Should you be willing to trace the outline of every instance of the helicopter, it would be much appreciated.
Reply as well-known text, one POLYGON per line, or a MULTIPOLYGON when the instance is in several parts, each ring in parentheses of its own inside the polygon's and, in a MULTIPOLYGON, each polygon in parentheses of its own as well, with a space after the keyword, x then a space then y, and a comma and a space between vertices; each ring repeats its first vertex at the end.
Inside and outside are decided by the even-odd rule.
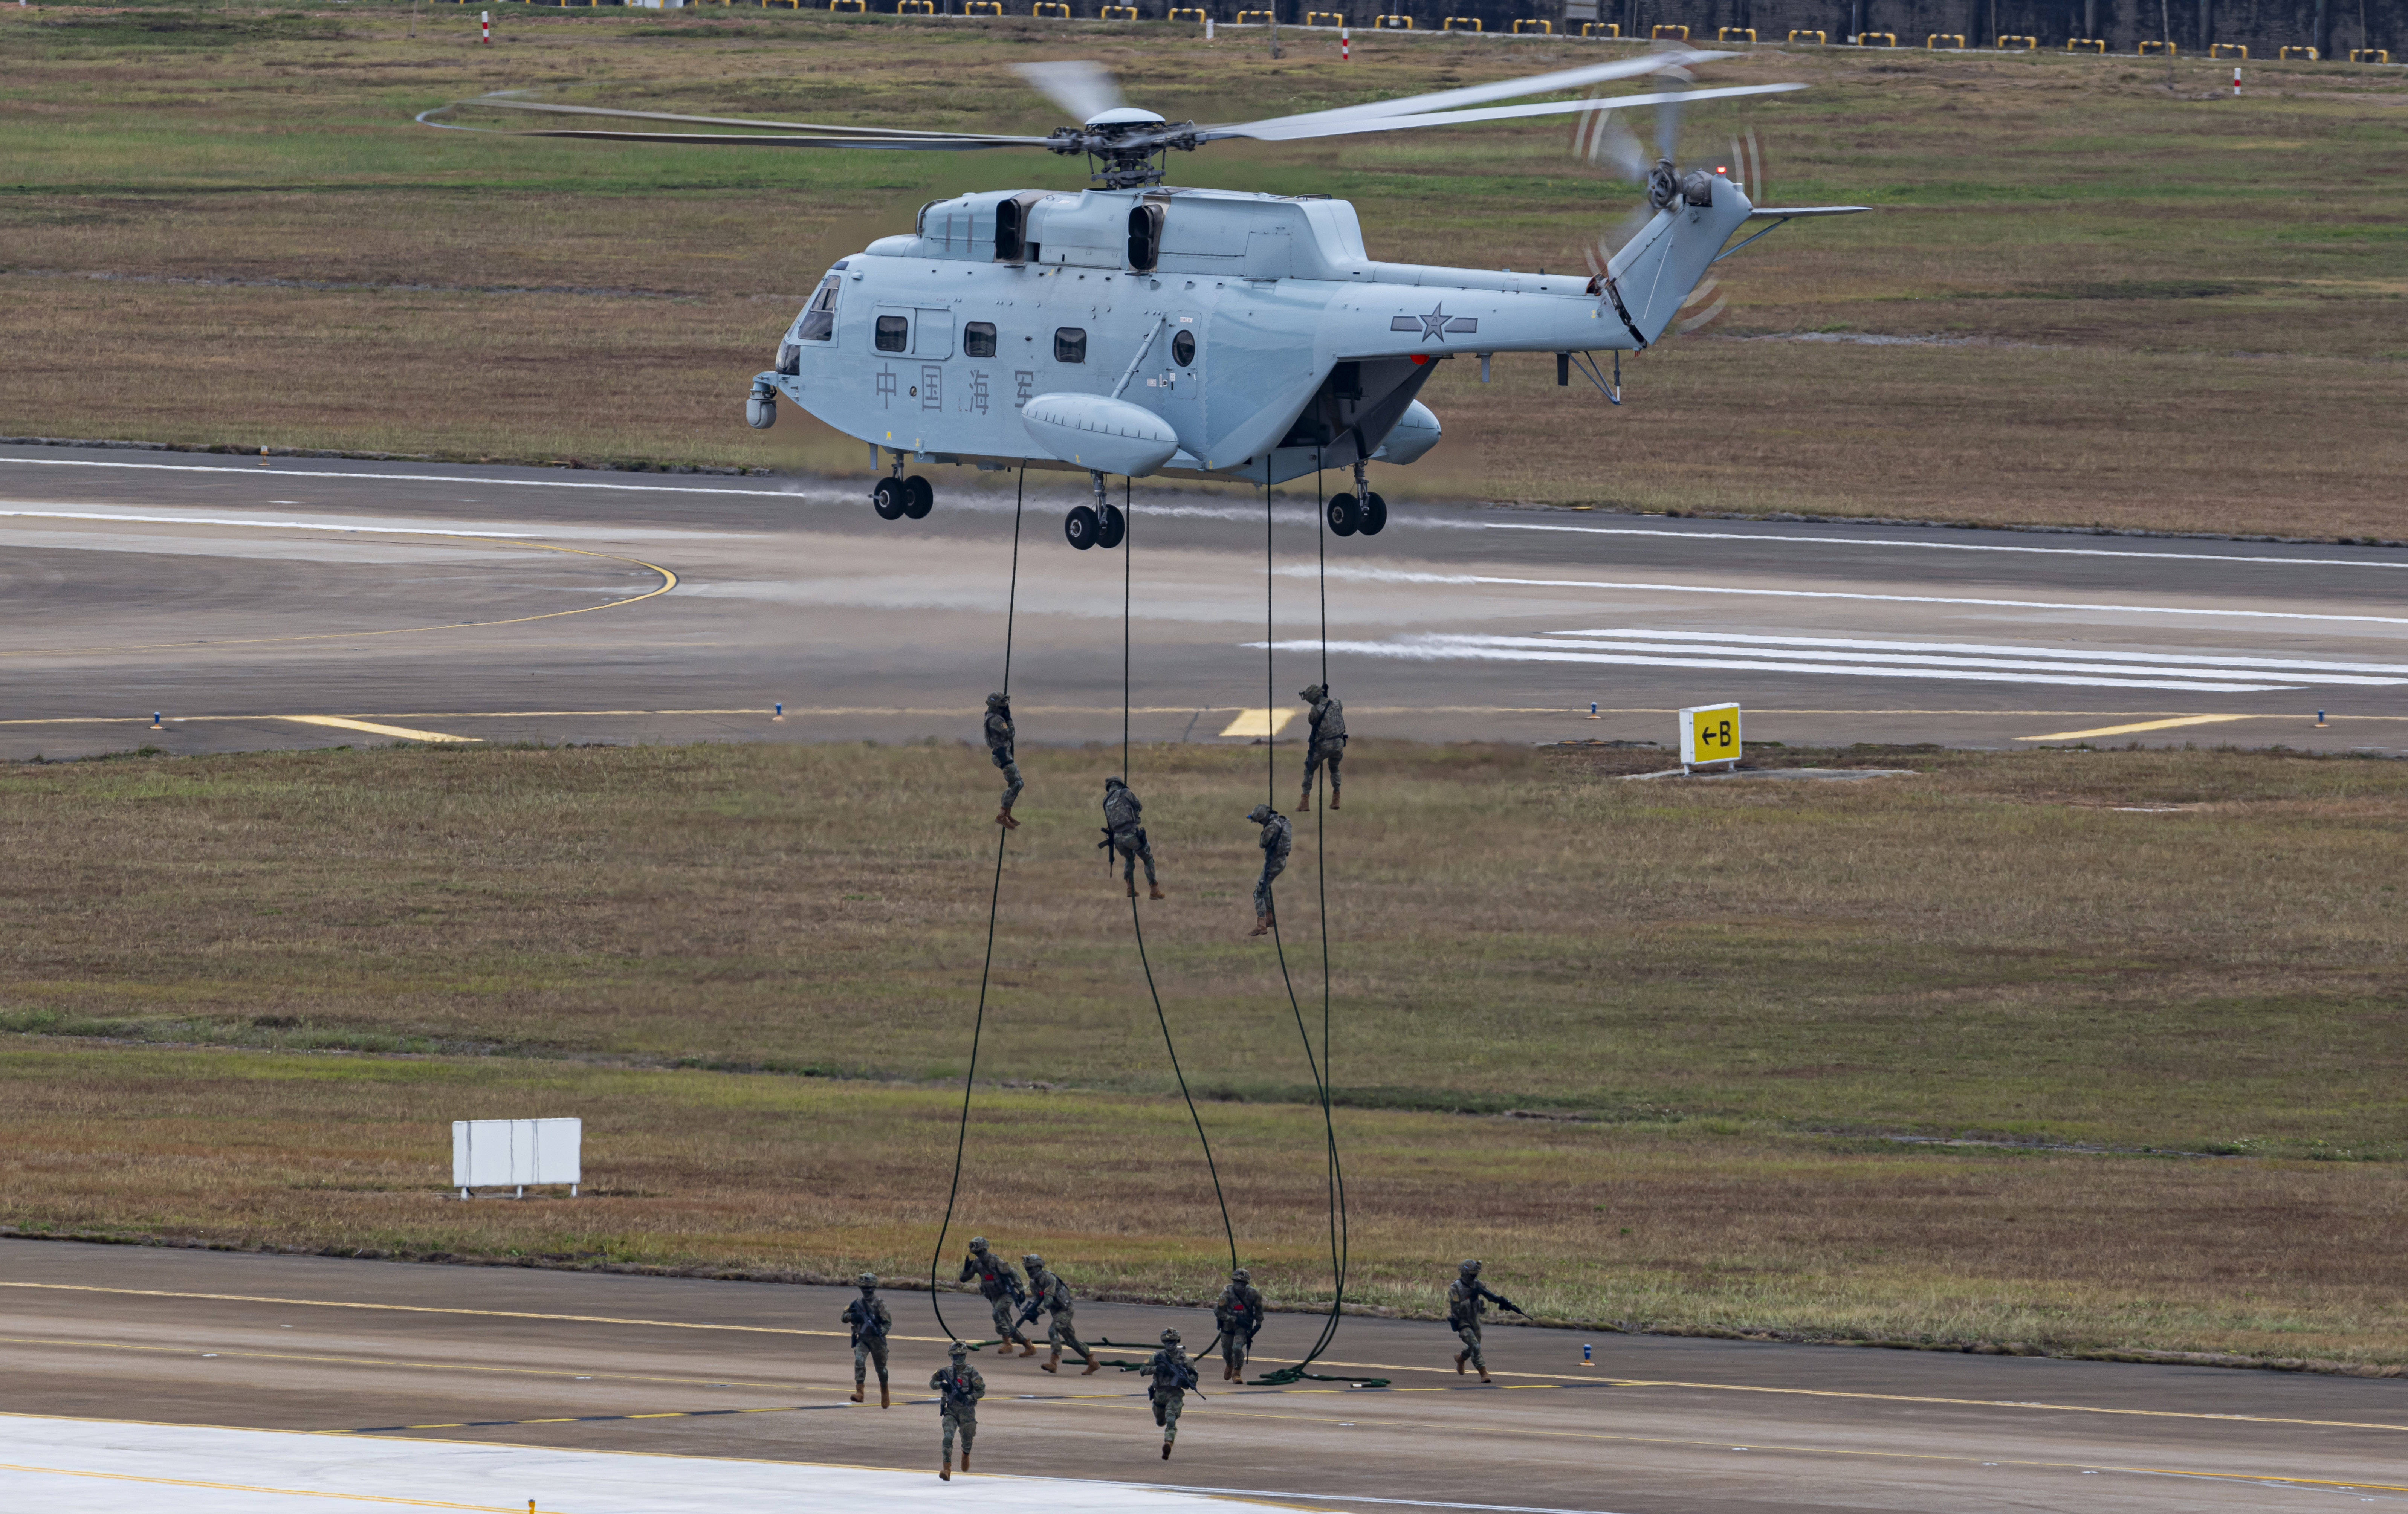
POLYGON ((1634 57, 1464 88, 1235 124, 1201 125, 1128 105, 1101 65, 1079 61, 1020 64, 1021 77, 1078 121, 1039 137, 639 112, 489 95, 463 105, 745 131, 644 131, 566 124, 510 134, 641 142, 953 151, 1023 147, 1087 159, 1092 175, 1084 192, 996 189, 925 204, 910 233, 885 236, 832 264, 781 337, 775 367, 755 376, 745 406, 751 426, 772 426, 781 397, 872 450, 874 511, 884 520, 926 518, 936 492, 910 463, 1086 471, 1096 498, 1068 511, 1063 533, 1076 550, 1118 547, 1127 522, 1106 494, 1107 476, 1191 478, 1272 485, 1327 468, 1351 468, 1354 487, 1323 506, 1334 535, 1378 535, 1388 515, 1366 465, 1413 464, 1440 440, 1440 421, 1417 396, 1441 360, 1512 351, 1555 352, 1559 385, 1577 370, 1617 405, 1621 355, 1656 343, 1712 264, 1793 218, 1854 213, 1864 206, 1756 207, 1724 167, 1682 169, 1674 161, 1684 104, 1804 89, 1794 83, 1695 88, 1693 69, 1730 54, 1671 47, 1634 57), (1168 156, 1224 139, 1295 140, 1654 107, 1658 156, 1628 170, 1644 181, 1643 224, 1584 278, 1372 261, 1353 205, 1335 198, 1182 188, 1166 183, 1168 156), (1662 87, 1638 93, 1496 105, 1652 75, 1662 87), (1735 246, 1725 245, 1750 220, 1773 221, 1735 246))

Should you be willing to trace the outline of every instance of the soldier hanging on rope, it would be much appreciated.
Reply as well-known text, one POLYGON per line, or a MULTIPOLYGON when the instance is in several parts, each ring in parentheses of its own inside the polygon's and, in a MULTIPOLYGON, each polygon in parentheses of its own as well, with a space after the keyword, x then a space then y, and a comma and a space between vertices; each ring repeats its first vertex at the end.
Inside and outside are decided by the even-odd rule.
POLYGON ((891 1407, 888 1358, 888 1336, 893 1323, 887 1304, 876 1295, 877 1275, 864 1271, 856 1279, 862 1297, 847 1305, 840 1317, 851 1327, 854 1362, 854 1388, 850 1400, 854 1403, 864 1403, 867 1364, 874 1360, 880 1384, 882 1407, 891 1407))
POLYGON ((976 1279, 982 1296, 989 1302, 999 1343, 1006 1347, 1017 1343, 1024 1357, 1035 1355, 1035 1349, 1017 1324, 1017 1313, 1025 1297, 1018 1272, 1008 1260, 991 1250, 985 1238, 978 1235, 969 1241, 969 1252, 957 1279, 966 1283, 976 1279))
POLYGON ((1143 861, 1152 900, 1166 898, 1156 880, 1155 866, 1145 829, 1141 822, 1142 804, 1120 777, 1107 778, 1103 804, 1105 822, 1098 850, 1110 849, 1107 854, 1108 876, 1114 851, 1121 856, 1129 898, 1137 897, 1134 878, 1138 860, 1143 861))
POLYGON ((1029 1253, 1022 1259, 1026 1269, 1030 1297, 1019 1321, 1024 1325, 1034 1323, 1039 1311, 1050 1312, 1048 1337, 1051 1353, 1049 1359, 1039 1364, 1041 1370, 1057 1373, 1066 1343, 1085 1364, 1083 1375, 1094 1375, 1101 1365, 1075 1332, 1073 1301, 1067 1284, 1057 1274, 1048 1270, 1040 1254, 1029 1253))
POLYGON ((1225 1365, 1224 1379, 1242 1384, 1245 1366, 1254 1337, 1263 1324, 1263 1296, 1251 1283, 1250 1271, 1242 1266, 1232 1271, 1231 1279, 1214 1307, 1215 1321, 1221 1335, 1225 1365))
MULTIPOLYGON (((1016 763, 1014 750, 1015 731, 1007 693, 996 693, 987 696, 984 722, 984 735, 994 765, 1003 773, 1006 780, 996 822, 1009 829, 1017 829, 1020 823, 1012 818, 1011 810, 1025 785, 1016 763)), ((1334 786, 1336 769, 1332 767, 1334 786)))
POLYGON ((1181 1333, 1173 1329, 1164 1331, 1161 1336, 1162 1348, 1150 1358, 1146 1368, 1152 1379, 1149 1393, 1156 1423, 1164 1428, 1161 1458, 1169 1459, 1186 1391, 1199 1389, 1199 1381, 1181 1345, 1181 1333))
POLYGON ((1483 1383, 1491 1382, 1482 1348, 1482 1316, 1488 1302, 1494 1302, 1502 1309, 1522 1315, 1521 1307, 1478 1280, 1483 1263, 1473 1258, 1461 1263, 1458 1278, 1450 1286, 1448 1293, 1448 1321, 1467 1348, 1455 1358, 1457 1374, 1463 1374, 1467 1360, 1477 1369, 1483 1383))
POLYGON ((977 1428, 976 1405, 986 1390, 982 1376, 968 1363, 968 1347, 957 1339, 950 1349, 951 1365, 932 1375, 930 1388, 939 1393, 944 1460, 939 1474, 941 1479, 950 1480, 953 1473, 953 1450, 957 1430, 961 1440, 961 1469, 967 1474, 970 1469, 970 1453, 977 1428))
POLYGON ((1328 809, 1340 808, 1340 765, 1347 737, 1341 702, 1331 695, 1325 684, 1315 683, 1299 692, 1298 698, 1311 707, 1310 731, 1306 743, 1306 764, 1298 813, 1310 812, 1315 771, 1326 764, 1330 791, 1328 809))
POLYGON ((1263 870, 1254 890, 1254 901, 1258 919, 1251 936, 1268 934, 1274 926, 1273 882, 1286 865, 1292 846, 1293 836, 1291 822, 1267 804, 1255 806, 1246 818, 1262 827, 1259 844, 1264 853, 1263 870))

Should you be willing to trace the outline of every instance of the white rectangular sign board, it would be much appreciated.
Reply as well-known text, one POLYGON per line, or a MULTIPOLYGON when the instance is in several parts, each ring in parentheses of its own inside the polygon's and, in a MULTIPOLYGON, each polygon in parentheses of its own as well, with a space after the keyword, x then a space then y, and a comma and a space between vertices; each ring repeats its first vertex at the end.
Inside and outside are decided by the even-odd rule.
POLYGON ((1679 731, 1680 759, 1684 768, 1713 764, 1737 764, 1742 754, 1741 708, 1736 703, 1689 707, 1679 711, 1679 731))
POLYGON ((529 1184, 566 1184, 573 1190, 581 1183, 581 1119, 463 1121, 453 1122, 453 1185, 465 1195, 475 1187, 506 1187, 523 1189, 529 1184))

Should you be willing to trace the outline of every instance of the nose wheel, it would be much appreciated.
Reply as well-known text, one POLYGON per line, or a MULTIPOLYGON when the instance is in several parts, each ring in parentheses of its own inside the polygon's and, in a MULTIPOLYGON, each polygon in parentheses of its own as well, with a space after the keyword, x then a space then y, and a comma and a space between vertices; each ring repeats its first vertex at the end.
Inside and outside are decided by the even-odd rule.
POLYGON ((886 477, 878 478, 872 492, 872 507, 881 518, 891 521, 907 517, 915 520, 924 519, 932 511, 934 501, 932 487, 923 476, 912 475, 907 478, 886 477))
POLYGON ((1387 508, 1383 498, 1376 493, 1366 490, 1361 495, 1344 493, 1330 497, 1326 507, 1327 523, 1333 534, 1342 537, 1355 535, 1375 536, 1383 528, 1387 520, 1387 508))

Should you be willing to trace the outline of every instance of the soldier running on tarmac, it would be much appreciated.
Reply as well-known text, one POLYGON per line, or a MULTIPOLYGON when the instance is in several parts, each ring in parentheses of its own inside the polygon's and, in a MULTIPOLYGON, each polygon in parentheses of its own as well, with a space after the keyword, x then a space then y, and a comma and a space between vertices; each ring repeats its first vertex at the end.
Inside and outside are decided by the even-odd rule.
POLYGON ((1050 1313, 1048 1338, 1051 1353, 1049 1359, 1039 1364, 1041 1370, 1057 1373, 1066 1343, 1085 1364, 1083 1375, 1094 1375, 1101 1365, 1075 1333, 1073 1302, 1068 1285, 1058 1275, 1048 1270, 1040 1254, 1030 1253, 1022 1258, 1027 1273, 1030 1298, 1019 1321, 1024 1324, 1033 1323, 1039 1310, 1050 1313))
MULTIPOLYGON (((1110 848, 1121 855, 1129 898, 1137 897, 1134 878, 1138 860, 1143 861, 1152 900, 1166 898, 1156 880, 1154 861, 1141 819, 1142 804, 1119 776, 1106 778, 1103 805, 1105 839, 1097 844, 1099 850, 1110 848)), ((1108 875, 1112 856, 1108 851, 1108 875)))
POLYGON ((1326 764, 1330 791, 1328 809, 1340 809, 1340 765, 1347 736, 1341 703, 1330 694, 1326 685, 1315 683, 1299 692, 1298 698, 1311 707, 1310 731, 1306 743, 1306 764, 1298 814, 1311 811, 1312 785, 1316 770, 1326 764))
POLYGON ((1249 1269, 1240 1267, 1231 1272, 1231 1279, 1214 1307, 1215 1321, 1221 1335, 1225 1365, 1224 1380, 1243 1383, 1243 1372, 1252 1345, 1263 1323, 1263 1300, 1261 1293, 1252 1286, 1249 1269))
POLYGON ((1180 1332, 1173 1329, 1164 1331, 1161 1336, 1162 1348, 1150 1358, 1146 1369, 1152 1378, 1149 1393, 1156 1423, 1164 1428, 1161 1458, 1169 1459, 1186 1391, 1199 1387, 1197 1378, 1182 1347, 1180 1332))
MULTIPOLYGON (((1006 780, 996 822, 1009 829, 1017 829, 1020 823, 1011 817, 1011 810, 1025 785, 1016 763, 1014 750, 1015 731, 1007 694, 996 692, 987 696, 984 722, 984 736, 994 765, 1003 773, 1006 780)), ((1333 764, 1332 773, 1334 786, 1336 770, 1333 764)))
POLYGON ((1019 1276, 1010 1262, 991 1250, 984 1236, 974 1236, 969 1243, 969 1250, 957 1281, 977 1281, 981 1294, 989 1302, 999 1342, 1007 1347, 1018 1343, 1023 1356, 1034 1356, 1035 1349, 1018 1325, 1017 1311, 1025 1299, 1019 1276))
POLYGON ((1467 1360, 1478 1371, 1482 1383, 1491 1382, 1482 1348, 1482 1316, 1488 1302, 1494 1302, 1502 1309, 1522 1315, 1521 1307, 1478 1280, 1482 1263, 1474 1258, 1461 1263, 1458 1278, 1448 1289, 1448 1321, 1467 1348, 1454 1359, 1458 1375, 1464 1372, 1467 1360))
POLYGON ((939 1393, 944 1459, 939 1475, 941 1479, 950 1481, 953 1470, 953 1450, 957 1429, 961 1443, 961 1469, 967 1474, 970 1469, 970 1453, 977 1428, 976 1405, 986 1390, 982 1376, 968 1363, 968 1347, 957 1339, 950 1349, 951 1365, 932 1375, 929 1387, 939 1393))
POLYGON ((881 1407, 891 1407, 888 1358, 888 1336, 893 1323, 887 1304, 876 1295, 877 1275, 864 1271, 856 1279, 862 1297, 847 1305, 840 1318, 851 1327, 855 1385, 850 1400, 854 1403, 864 1403, 867 1364, 874 1360, 881 1389, 881 1407))
POLYGON ((1250 810, 1247 819, 1262 827, 1259 844, 1264 853, 1263 870, 1254 890, 1254 905, 1258 919, 1251 936, 1269 933, 1274 923, 1272 884, 1286 865, 1292 846, 1293 834, 1290 821, 1264 803, 1250 810))

